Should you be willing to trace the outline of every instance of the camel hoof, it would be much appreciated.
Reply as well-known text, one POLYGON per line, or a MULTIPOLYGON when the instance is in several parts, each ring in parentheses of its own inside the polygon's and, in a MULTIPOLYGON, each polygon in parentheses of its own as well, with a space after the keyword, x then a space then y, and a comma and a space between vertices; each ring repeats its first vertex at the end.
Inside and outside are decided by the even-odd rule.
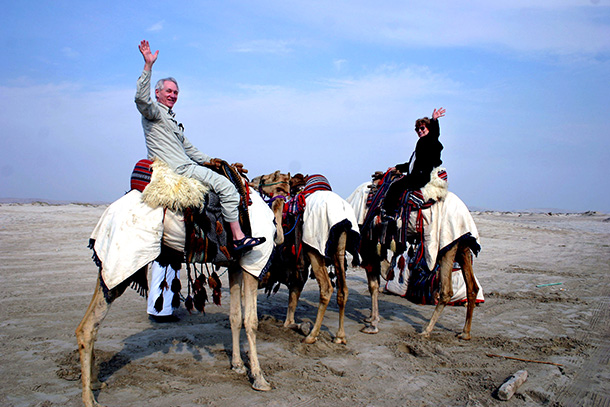
POLYGON ((422 332, 418 335, 420 335, 420 337, 424 338, 428 338, 430 337, 430 333, 425 331, 423 332, 422 332))
POLYGON ((266 381, 264 377, 260 377, 260 378, 255 379, 252 385, 252 389, 259 391, 268 391, 272 390, 272 386, 266 381))
POLYGON ((297 330, 299 329, 299 325, 293 322, 286 321, 283 326, 285 327, 283 328, 288 328, 290 329, 297 330))
POLYGON ((105 407, 105 406, 97 402, 97 401, 93 399, 91 401, 85 402, 84 400, 83 404, 86 406, 84 407, 105 407))
POLYGON ((239 364, 241 365, 233 365, 231 368, 233 371, 239 374, 243 374, 247 373, 247 370, 243 364, 239 364))
POLYGON ((371 316, 363 319, 363 323, 364 322, 368 324, 375 325, 380 321, 380 317, 379 316, 375 317, 371 316))
POLYGON ((457 335, 458 339, 463 340, 471 340, 471 334, 469 333, 461 333, 457 335))
POLYGON ((107 387, 107 384, 98 380, 91 382, 91 389, 95 391, 103 389, 107 387))
POLYGON ((302 323, 297 325, 299 331, 305 336, 309 336, 313 327, 313 324, 310 322, 304 322, 302 323))
POLYGON ((345 337, 337 337, 333 338, 332 342, 336 344, 340 344, 347 345, 347 341, 345 337))
POLYGON ((302 340, 302 343, 308 344, 312 344, 316 342, 317 341, 317 337, 307 336, 302 340))
POLYGON ((365 327, 364 327, 360 330, 362 333, 371 334, 376 334, 380 331, 379 330, 377 326, 370 325, 365 327))

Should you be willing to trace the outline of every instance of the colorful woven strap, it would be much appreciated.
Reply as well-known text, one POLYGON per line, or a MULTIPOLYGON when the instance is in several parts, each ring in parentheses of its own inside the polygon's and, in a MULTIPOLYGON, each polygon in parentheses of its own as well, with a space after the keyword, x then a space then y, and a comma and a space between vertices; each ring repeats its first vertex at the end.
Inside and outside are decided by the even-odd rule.
POLYGON ((135 189, 142 192, 150 182, 151 178, 152 170, 151 166, 153 161, 146 159, 142 159, 136 163, 135 167, 131 175, 131 190, 135 189))
POLYGON ((328 181, 324 176, 319 174, 315 174, 307 177, 305 186, 301 193, 306 197, 312 193, 318 191, 324 190, 329 191, 333 191, 328 181))

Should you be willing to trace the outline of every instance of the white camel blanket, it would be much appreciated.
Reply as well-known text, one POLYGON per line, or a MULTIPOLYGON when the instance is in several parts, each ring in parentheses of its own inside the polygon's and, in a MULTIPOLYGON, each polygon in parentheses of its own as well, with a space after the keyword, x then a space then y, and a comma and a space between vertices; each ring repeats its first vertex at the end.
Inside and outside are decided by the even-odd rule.
POLYGON ((436 264, 438 252, 461 237, 469 233, 476 239, 479 244, 479 235, 474 221, 468 209, 461 199, 448 190, 446 197, 433 205, 429 208, 422 210, 423 221, 424 225, 424 251, 425 259, 429 269, 432 270, 436 264))
MULTIPOLYGON (((407 266, 402 271, 398 265, 400 261, 396 261, 396 264, 393 269, 394 278, 386 282, 384 289, 385 292, 397 295, 404 297, 407 292, 410 272, 407 266)), ((467 291, 465 282, 459 265, 455 263, 452 274, 452 283, 453 295, 448 305, 458 305, 467 300, 467 291)), ((477 303, 484 303, 484 298, 483 289, 475 274, 475 280, 479 288, 476 300, 477 303)), ((409 260, 405 252, 399 256, 403 257, 404 263, 402 264, 408 264, 409 260)))
MULTIPOLYGON (((184 251, 185 231, 181 212, 167 211, 165 217, 163 207, 152 208, 142 201, 142 195, 138 190, 133 190, 109 206, 100 219, 91 236, 95 240, 94 249, 102 264, 102 277, 107 287, 112 289, 159 256, 162 242, 177 250, 184 251)), ((265 266, 272 252, 275 229, 273 213, 256 191, 250 189, 252 204, 249 208, 249 216, 253 236, 266 236, 266 242, 257 246, 240 258, 240 265, 245 271, 257 277, 265 266)))
POLYGON ((95 239, 94 250, 102 265, 101 274, 104 282, 108 288, 112 289, 132 275, 141 268, 157 258, 161 250, 161 242, 163 231, 163 207, 152 208, 142 201, 140 191, 133 190, 109 205, 101 217, 91 235, 91 239, 95 239))
POLYGON ((303 216, 303 242, 315 249, 322 255, 326 256, 326 247, 332 227, 346 219, 351 223, 352 230, 359 234, 358 224, 353 209, 349 203, 332 191, 317 191, 307 196, 305 210, 303 216))
POLYGON ((356 188, 356 189, 346 200, 352 207, 354 211, 358 224, 362 225, 366 216, 367 210, 366 205, 370 189, 371 182, 365 182, 356 188))

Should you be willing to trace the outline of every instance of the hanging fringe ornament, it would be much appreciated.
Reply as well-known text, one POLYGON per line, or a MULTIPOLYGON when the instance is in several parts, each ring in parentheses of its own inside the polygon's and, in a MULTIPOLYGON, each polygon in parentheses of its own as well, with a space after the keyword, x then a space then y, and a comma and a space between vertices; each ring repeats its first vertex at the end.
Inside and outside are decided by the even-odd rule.
POLYGON ((220 306, 221 304, 221 290, 222 284, 218 275, 214 270, 208 280, 208 284, 211 289, 212 289, 212 293, 213 303, 216 305, 220 306))
POLYGON ((378 242, 376 248, 376 250, 377 256, 381 256, 381 244, 382 243, 378 242))
POLYGON ((180 307, 180 297, 179 293, 174 293, 171 303, 172 308, 176 309, 180 307))
POLYGON ((397 248, 396 242, 394 238, 392 238, 390 245, 390 250, 395 253, 396 251, 396 246, 397 248))
POLYGON ((185 300, 185 307, 189 313, 190 314, 194 308, 193 299, 190 295, 188 295, 185 300))
POLYGON ((179 294, 181 290, 181 283, 179 279, 178 278, 174 278, 172 281, 171 286, 171 291, 176 294, 179 294))
POLYGON ((162 292, 155 302, 154 307, 154 308, 159 314, 163 309, 163 294, 162 292))
POLYGON ((205 303, 207 300, 207 293, 204 287, 202 289, 195 293, 193 299, 193 304, 196 309, 200 312, 204 313, 205 315, 205 303))
POLYGON ((202 274, 200 274, 195 280, 193 284, 193 290, 195 293, 203 289, 205 284, 206 284, 206 277, 202 274))

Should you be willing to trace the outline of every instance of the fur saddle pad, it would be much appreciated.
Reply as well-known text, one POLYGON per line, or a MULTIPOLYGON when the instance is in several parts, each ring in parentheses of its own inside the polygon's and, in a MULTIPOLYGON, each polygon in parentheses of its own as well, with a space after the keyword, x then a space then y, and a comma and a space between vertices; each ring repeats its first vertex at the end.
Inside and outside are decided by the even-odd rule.
POLYGON ((173 170, 164 162, 156 158, 151 165, 152 171, 150 183, 145 188, 142 193, 142 200, 153 208, 158 206, 172 210, 183 210, 187 208, 202 208, 205 204, 205 195, 209 192, 209 187, 196 179, 186 177, 178 174, 173 170))

